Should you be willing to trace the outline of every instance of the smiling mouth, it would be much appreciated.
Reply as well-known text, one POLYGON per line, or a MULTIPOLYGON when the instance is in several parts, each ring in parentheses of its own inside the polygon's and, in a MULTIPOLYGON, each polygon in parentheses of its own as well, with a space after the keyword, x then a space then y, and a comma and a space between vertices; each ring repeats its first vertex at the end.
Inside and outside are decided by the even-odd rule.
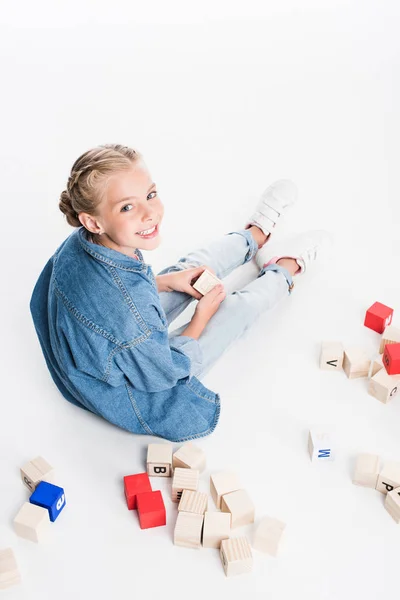
POLYGON ((153 237, 158 234, 158 224, 157 224, 151 228, 137 232, 136 236, 137 235, 138 235, 143 238, 149 238, 153 237))

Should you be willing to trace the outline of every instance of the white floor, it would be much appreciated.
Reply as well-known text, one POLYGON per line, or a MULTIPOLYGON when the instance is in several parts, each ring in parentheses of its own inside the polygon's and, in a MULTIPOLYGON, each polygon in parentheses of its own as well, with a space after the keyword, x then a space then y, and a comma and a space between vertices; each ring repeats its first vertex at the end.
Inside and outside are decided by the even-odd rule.
MULTIPOLYGON (((360 598, 371 600, 397 591, 400 529, 385 510, 381 493, 351 485, 354 457, 360 452, 378 453, 383 459, 400 460, 400 396, 385 406, 367 394, 367 380, 348 380, 344 374, 319 371, 318 356, 321 339, 338 339, 347 344, 361 344, 373 356, 380 336, 362 326, 366 308, 377 300, 395 308, 394 323, 400 326, 399 254, 400 74, 399 6, 395 1, 318 0, 229 3, 222 2, 182 3, 175 1, 147 7, 135 2, 92 3, 72 1, 68 3, 25 2, 2 8, 0 46, 2 81, 1 114, 2 254, 2 408, 0 422, 0 547, 13 547, 20 567, 23 582, 3 594, 13 599, 141 597, 211 597, 328 600, 360 598), (279 556, 274 559, 254 552, 254 573, 231 579, 225 578, 217 550, 186 550, 171 543, 177 508, 169 501, 169 481, 154 479, 154 489, 163 489, 168 518, 167 527, 141 531, 135 514, 124 506, 122 476, 144 470, 146 446, 157 439, 131 435, 63 401, 49 377, 29 314, 30 293, 43 265, 71 231, 57 207, 73 161, 88 148, 108 141, 136 146, 144 155, 165 206, 162 246, 145 257, 156 272, 200 244, 243 226, 264 187, 277 178, 288 177, 297 182, 301 196, 279 235, 310 228, 328 228, 336 234, 335 258, 298 281, 295 292, 232 347, 203 381, 223 399, 220 423, 212 435, 197 442, 207 454, 208 465, 200 486, 206 492, 211 471, 235 469, 256 506, 256 519, 268 514, 288 523, 279 556), (49 541, 39 546, 15 536, 11 520, 29 495, 19 479, 19 466, 40 454, 56 467, 58 484, 64 487, 68 505, 52 527, 49 541), (307 432, 312 425, 333 426, 338 449, 336 462, 314 466, 307 455, 307 432)), ((258 275, 255 264, 247 264, 226 280, 230 292, 258 275)), ((235 532, 252 536, 253 526, 235 532)))

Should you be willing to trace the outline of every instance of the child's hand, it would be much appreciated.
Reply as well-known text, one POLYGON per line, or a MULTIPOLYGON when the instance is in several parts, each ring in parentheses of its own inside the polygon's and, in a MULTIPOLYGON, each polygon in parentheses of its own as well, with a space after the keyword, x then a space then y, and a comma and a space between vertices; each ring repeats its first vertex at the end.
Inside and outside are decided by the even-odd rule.
POLYGON ((195 310, 194 317, 202 322, 207 323, 211 318, 217 311, 221 303, 226 297, 226 293, 223 284, 219 284, 216 286, 201 298, 198 303, 195 310))
POLYGON ((203 298, 203 295, 193 288, 192 285, 206 269, 215 274, 214 270, 205 265, 198 267, 185 269, 181 271, 168 273, 157 277, 157 278, 162 284, 162 291, 175 291, 184 292, 199 300, 203 298))

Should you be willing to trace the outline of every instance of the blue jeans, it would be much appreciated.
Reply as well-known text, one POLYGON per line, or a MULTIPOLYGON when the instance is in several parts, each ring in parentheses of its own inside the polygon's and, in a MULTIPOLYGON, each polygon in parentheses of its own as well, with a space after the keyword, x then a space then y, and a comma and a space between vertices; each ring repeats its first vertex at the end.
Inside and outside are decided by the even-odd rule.
MULTIPOLYGON (((191 374, 199 378, 206 374, 218 359, 256 320, 261 313, 271 308, 281 299, 291 293, 293 281, 289 272, 279 265, 273 264, 262 269, 256 279, 240 290, 227 295, 204 329, 198 340, 202 351, 201 363, 184 347, 180 347, 192 360, 191 374)), ((258 250, 258 246, 249 230, 245 229, 228 233, 205 247, 191 252, 186 256, 179 259, 177 263, 160 271, 159 275, 202 265, 206 265, 212 268, 218 278, 223 279, 236 268, 251 260, 258 250)), ((161 304, 164 309, 169 324, 181 314, 195 298, 183 292, 159 292, 161 304)), ((169 337, 180 336, 189 322, 170 333, 169 337)))

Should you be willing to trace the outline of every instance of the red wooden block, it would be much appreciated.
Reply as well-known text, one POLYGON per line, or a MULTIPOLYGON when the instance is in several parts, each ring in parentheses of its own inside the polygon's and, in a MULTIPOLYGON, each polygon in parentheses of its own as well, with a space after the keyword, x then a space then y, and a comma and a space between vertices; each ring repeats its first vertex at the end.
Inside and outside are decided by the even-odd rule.
POLYGON ((137 494, 144 492, 148 492, 152 490, 152 489, 148 474, 146 472, 144 473, 135 474, 124 477, 124 490, 128 508, 130 510, 137 508, 137 494))
POLYGON ((386 370, 389 375, 393 375, 400 374, 400 343, 394 343, 392 344, 386 344, 384 348, 383 361, 386 370))
POLYGON ((376 302, 367 310, 364 323, 366 327, 370 328, 379 333, 383 333, 386 327, 390 325, 392 320, 393 313, 393 309, 379 302, 376 302))
POLYGON ((166 513, 161 491, 157 490, 158 491, 147 492, 141 493, 137 495, 137 504, 139 520, 141 529, 145 529, 153 527, 162 526, 166 525, 166 513))

